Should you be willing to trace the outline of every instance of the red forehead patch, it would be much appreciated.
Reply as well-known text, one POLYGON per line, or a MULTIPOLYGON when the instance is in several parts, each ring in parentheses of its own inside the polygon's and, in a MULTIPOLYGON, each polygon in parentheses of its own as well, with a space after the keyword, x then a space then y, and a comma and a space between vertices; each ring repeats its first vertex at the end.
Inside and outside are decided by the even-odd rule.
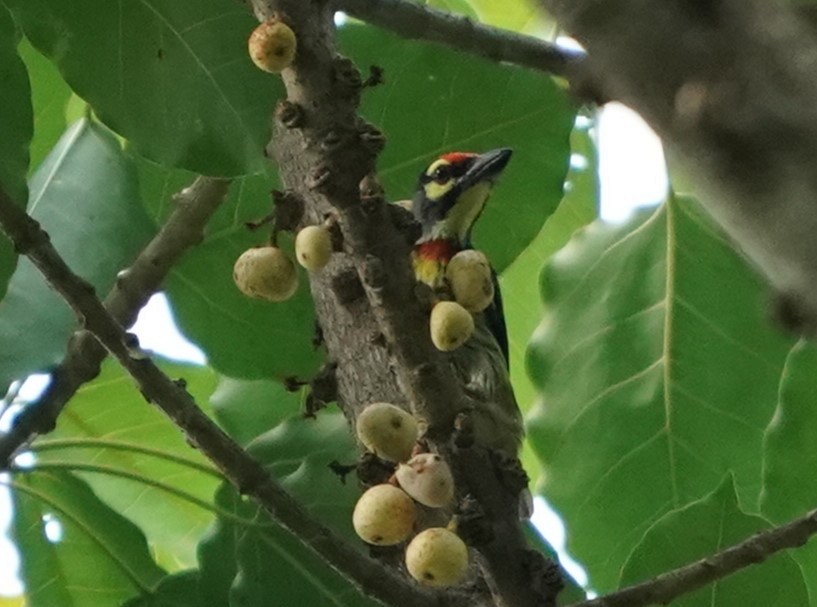
POLYGON ((451 164, 457 164, 466 160, 473 158, 478 155, 474 153, 453 152, 442 155, 441 158, 451 164))

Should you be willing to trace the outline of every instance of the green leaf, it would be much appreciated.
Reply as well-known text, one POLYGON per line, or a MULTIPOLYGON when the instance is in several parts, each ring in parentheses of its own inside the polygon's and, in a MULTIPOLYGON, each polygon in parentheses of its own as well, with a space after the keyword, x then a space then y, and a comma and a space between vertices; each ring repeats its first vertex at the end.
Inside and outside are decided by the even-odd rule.
POLYGON ((461 14, 478 21, 478 16, 476 12, 471 6, 468 0, 421 0, 423 4, 425 4, 437 9, 446 11, 448 12, 461 14))
MULTIPOLYGON (((728 476, 717 490, 700 500, 667 514, 651 526, 628 559, 622 572, 621 587, 644 581, 658 574, 708 556, 747 539, 755 533, 768 529, 770 525, 762 518, 745 514, 739 508, 732 479, 728 476)), ((748 605, 762 605, 766 607, 809 607, 808 595, 800 569, 788 553, 780 552, 760 565, 745 569, 672 601, 673 607, 744 607, 748 605)))
MULTIPOLYGON (((190 447, 179 429, 156 408, 147 404, 129 376, 113 361, 104 363, 101 375, 80 389, 60 417, 55 431, 37 440, 32 447, 37 457, 35 469, 69 469, 85 480, 102 500, 129 518, 144 531, 157 561, 170 572, 195 565, 197 543, 213 519, 210 502, 221 477, 213 468, 200 452, 190 447)), ((216 377, 212 371, 203 367, 162 363, 162 368, 172 379, 183 378, 189 391, 199 404, 206 404, 215 387, 216 377)))
MULTIPOLYGON (((3 112, 3 118, 0 122, 0 187, 16 202, 22 206, 28 198, 26 179, 29 163, 29 147, 33 131, 33 122, 30 85, 25 67, 17 52, 18 33, 10 14, 4 4, 0 2, 0 106, 3 112)), ((9 280, 14 271, 17 260, 17 256, 10 241, 0 231, 0 300, 5 293, 9 280)), ((0 391, 4 388, 0 382, 0 391)))
POLYGON ((213 597, 199 593, 200 573, 196 570, 190 570, 166 576, 150 594, 137 597, 123 605, 123 607, 223 607, 227 604, 215 601, 213 597))
MULTIPOLYGON (((200 568, 198 595, 202 603, 220 606, 229 605, 229 592, 238 571, 237 564, 234 557, 236 550, 237 534, 244 527, 235 524, 235 518, 219 517, 199 544, 198 557, 200 568)), ((257 514, 248 503, 242 503, 232 486, 225 483, 217 489, 214 502, 218 507, 234 516, 241 515, 239 508, 246 509, 250 517, 257 514)), ((267 519, 260 521, 263 526, 271 524, 267 519)), ((254 519, 245 519, 254 523, 254 519)))
POLYGON ((765 451, 762 502, 762 512, 775 522, 783 522, 804 514, 815 506, 815 496, 817 492, 817 481, 813 474, 813 464, 817 459, 817 410, 814 406, 817 390, 814 379, 817 368, 817 349, 805 342, 800 342, 790 353, 781 377, 777 408, 765 434, 765 451))
POLYGON ((467 0, 476 12, 480 22, 488 24, 505 29, 533 34, 541 37, 542 31, 555 31, 555 23, 549 19, 542 9, 542 5, 532 0, 506 0, 502 3, 498 3, 492 0, 467 0))
POLYGON ((266 164, 262 151, 270 135, 270 114, 276 98, 283 94, 280 79, 256 69, 249 58, 245 42, 256 24, 247 8, 231 0, 202 0, 191 4, 170 0, 146 0, 139 2, 110 2, 106 0, 8 0, 33 46, 55 61, 68 84, 92 106, 102 121, 135 145, 141 154, 164 164, 215 175, 234 175, 263 170, 266 164))
POLYGON ((31 89, 25 65, 19 55, 17 49, 19 35, 10 13, 4 4, 0 2, 0 106, 3 112, 3 118, 0 122, 0 186, 17 203, 22 206, 28 198, 26 180, 29 164, 29 147, 33 134, 33 113, 31 97, 31 89))
POLYGON ((368 26, 350 25, 339 31, 343 50, 363 66, 375 64, 385 69, 386 84, 365 92, 361 113, 385 132, 388 143, 379 163, 379 175, 393 200, 412 198, 420 172, 439 154, 450 151, 481 151, 501 147, 513 147, 514 155, 475 229, 474 244, 486 252, 498 272, 503 271, 531 242, 560 201, 569 158, 569 137, 575 114, 563 91, 546 75, 461 54, 437 45, 405 40, 368 26))
POLYGON ((529 439, 544 468, 543 494, 567 521, 571 551, 587 567, 593 588, 603 592, 615 587, 620 567, 645 530, 667 513, 700 498, 715 487, 727 471, 733 470, 743 508, 757 511, 761 479, 763 431, 772 414, 780 375, 791 342, 769 328, 761 302, 766 288, 689 199, 675 198, 651 213, 638 215, 629 224, 615 227, 596 222, 578 233, 547 265, 541 277, 547 313, 529 348, 529 371, 542 399, 528 419, 529 439))
MULTIPOLYGON (((231 510, 236 516, 253 521, 256 525, 237 525, 232 520, 220 517, 214 532, 202 546, 200 553, 202 565, 202 584, 208 594, 226 594, 225 583, 231 582, 229 593, 231 604, 247 607, 269 605, 269 598, 274 596, 278 604, 342 607, 373 606, 374 602, 361 596, 348 582, 287 532, 276 526, 265 525, 270 519, 253 504, 239 499, 227 489, 219 493, 218 502, 222 508, 231 510)), ((354 482, 341 483, 338 477, 328 469, 328 464, 336 459, 346 463, 356 461, 356 451, 346 421, 341 414, 324 412, 315 419, 292 418, 252 442, 250 450, 311 513, 363 548, 362 541, 352 538, 351 513, 359 492, 354 482)))
POLYGON ((543 30, 555 30, 555 24, 549 20, 539 4, 531 0, 505 0, 500 3, 490 0, 422 0, 423 3, 444 11, 465 15, 475 21, 505 29, 520 32, 524 32, 541 37, 543 30))
MULTIPOLYGON (((817 487, 813 472, 817 454, 817 411, 814 406, 817 389, 814 384, 814 378, 817 373, 817 351, 812 344, 800 342, 791 350, 782 374, 776 412, 766 430, 764 445, 763 491, 761 497, 762 513, 772 521, 779 524, 803 515, 815 507, 817 487)), ((817 546, 812 542, 791 554, 800 563, 812 593, 817 592, 817 546)))
POLYGON ((144 537, 137 527, 99 500, 85 483, 70 474, 61 472, 17 472, 11 481, 14 512, 12 533, 21 554, 21 575, 27 590, 27 606, 32 607, 95 607, 118 604, 139 592, 146 592, 163 577, 164 573, 151 559, 144 537), (62 529, 62 537, 56 541, 49 541, 45 535, 46 519, 58 521, 62 529))
MULTIPOLYGON (((300 286, 294 297, 285 302, 273 303, 251 299, 239 292, 232 279, 234 261, 248 248, 266 243, 270 234, 265 228, 251 233, 243 224, 269 214, 271 207, 270 190, 277 185, 262 174, 234 180, 227 198, 209 222, 203 242, 186 254, 170 273, 165 285, 180 330, 206 352, 209 364, 215 369, 229 376, 255 379, 292 376, 307 378, 317 369, 323 355, 311 344, 316 322, 306 274, 300 269, 300 286)), ((149 212, 158 221, 166 216, 172 204, 172 195, 191 182, 195 175, 177 170, 170 170, 137 158, 142 195, 149 212)), ((292 239, 282 233, 279 244, 292 253, 292 239)))
POLYGON ((67 128, 66 109, 72 94, 71 90, 62 78, 53 62, 34 49, 28 41, 23 39, 19 45, 19 52, 25 63, 31 82, 31 98, 34 114, 34 135, 31 145, 31 171, 35 170, 59 140, 67 128))
MULTIPOLYGON (((574 232, 597 217, 599 201, 599 184, 596 147, 589 133, 593 121, 587 120, 575 127, 571 135, 571 146, 576 162, 571 168, 566 181, 565 196, 557 209, 548 219, 534 240, 499 277, 504 304, 504 313, 508 329, 511 377, 515 395, 521 410, 525 413, 531 408, 536 397, 534 388, 525 368, 526 345, 542 318, 543 311, 539 296, 539 276, 543 263, 566 243, 574 232)), ((541 472, 538 462, 526 440, 520 456, 524 466, 531 478, 537 479, 541 472)))
POLYGON ((211 399, 211 403, 216 417, 225 430, 241 445, 245 445, 299 412, 301 408, 300 395, 286 391, 280 382, 265 380, 239 380, 223 376, 219 380, 218 386, 211 399))
POLYGON ((352 541, 362 544, 352 530, 351 515, 360 492, 353 478, 344 483, 328 466, 334 459, 345 464, 357 463, 358 453, 347 421, 340 412, 321 411, 314 419, 298 415, 291 418, 255 439, 247 447, 250 453, 265 465, 287 490, 316 516, 352 541))
POLYGON ((499 277, 502 291, 510 345, 510 367, 515 394, 522 410, 528 411, 536 394, 525 370, 525 354, 527 342, 542 318, 543 310, 539 298, 538 276, 545 261, 565 245, 576 230, 594 220, 598 216, 599 194, 596 148, 588 132, 591 127, 590 123, 575 128, 571 136, 571 145, 578 162, 569 172, 565 197, 556 210, 547 220, 534 240, 499 277))
MULTIPOLYGON (((72 269, 92 284, 97 292, 104 295, 112 286, 117 272, 128 264, 153 233, 153 229, 140 204, 135 172, 123 154, 116 138, 103 127, 83 119, 69 129, 32 177, 28 212, 43 225, 55 247, 72 269)), ((27 259, 21 259, 11 280, 0 311, 0 388, 12 380, 46 368, 61 359, 67 339, 76 326, 72 312, 27 259)))

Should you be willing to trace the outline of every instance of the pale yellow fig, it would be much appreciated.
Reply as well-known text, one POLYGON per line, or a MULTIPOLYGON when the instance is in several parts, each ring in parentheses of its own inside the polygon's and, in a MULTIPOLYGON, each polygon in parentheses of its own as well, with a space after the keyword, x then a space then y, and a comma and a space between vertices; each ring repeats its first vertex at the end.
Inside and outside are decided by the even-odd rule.
POLYGON ((295 242, 295 247, 296 257, 299 263, 305 268, 310 271, 316 271, 321 269, 328 263, 332 253, 332 245, 330 233, 325 227, 319 226, 307 226, 298 232, 295 242))
POLYGON ((412 499, 402 490, 390 484, 374 485, 362 495, 356 504, 353 514, 353 525, 356 532, 366 543, 378 545, 392 545, 402 542, 411 534, 416 516, 416 507, 412 499))
POLYGON ((404 461, 409 459, 417 439, 418 425, 414 417, 405 410, 390 403, 371 403, 361 412, 356 421, 356 431, 359 439, 367 449, 383 459, 391 461, 404 461))
POLYGON ((490 305, 494 298, 494 286, 490 264, 486 256, 478 250, 469 249, 461 251, 452 258, 446 267, 446 277, 455 300, 467 310, 473 313, 481 312, 490 305))
POLYGON ((454 496, 454 480, 449 465, 438 455, 430 453, 423 453, 414 456, 408 462, 399 464, 395 474, 396 479, 404 491, 416 501, 426 506, 439 508, 450 504, 454 496))
POLYGON ((432 342, 441 351, 451 351, 457 349, 469 339, 474 329, 474 323, 472 315, 461 305, 455 302, 447 301, 441 301, 436 304, 432 310, 430 318, 430 329, 432 342))
POLYGON ((411 541, 406 550, 405 559, 407 568, 411 576, 423 584, 436 587, 445 587, 455 585, 463 579, 468 569, 468 551, 465 544, 456 533, 444 528, 430 528, 420 533, 411 541))
POLYGON ((257 67, 271 73, 277 73, 290 66, 295 56, 297 45, 296 35, 288 25, 276 17, 272 17, 255 28, 248 40, 248 49, 250 57, 257 67))
POLYGON ((270 246, 250 248, 240 256, 235 263, 233 273, 234 282, 241 291, 248 296, 275 302, 280 302, 290 298, 296 292, 298 284, 296 267, 283 250, 276 247, 270 246))

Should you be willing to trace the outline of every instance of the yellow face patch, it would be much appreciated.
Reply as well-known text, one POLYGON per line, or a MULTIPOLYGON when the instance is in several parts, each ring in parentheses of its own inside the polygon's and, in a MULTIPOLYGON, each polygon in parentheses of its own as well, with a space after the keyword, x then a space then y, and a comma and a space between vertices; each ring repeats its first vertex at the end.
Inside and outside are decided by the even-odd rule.
MULTIPOLYGON (((426 197, 431 200, 439 200, 449 191, 454 187, 455 181, 453 178, 448 178, 445 182, 441 183, 433 180, 425 184, 425 189, 426 197)), ((445 159, 438 159, 430 165, 426 171, 426 175, 430 177, 434 174, 436 170, 442 166, 447 166, 451 164, 445 159)))

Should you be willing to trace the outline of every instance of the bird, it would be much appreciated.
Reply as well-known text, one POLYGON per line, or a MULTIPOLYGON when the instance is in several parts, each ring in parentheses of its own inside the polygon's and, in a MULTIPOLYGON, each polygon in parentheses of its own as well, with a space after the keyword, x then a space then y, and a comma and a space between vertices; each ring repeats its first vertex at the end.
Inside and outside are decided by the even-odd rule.
MULTIPOLYGON (((412 249, 412 266, 416 280, 436 290, 444 286, 446 265, 457 252, 473 248, 472 233, 497 180, 509 162, 513 152, 506 147, 479 154, 470 152, 449 152, 438 157, 420 174, 411 207, 415 220, 420 224, 421 232, 412 249)), ((475 441, 481 446, 501 451, 515 458, 519 449, 523 435, 522 417, 510 382, 507 332, 500 290, 493 267, 494 299, 484 311, 475 315, 475 328, 471 337, 459 348, 447 354, 449 364, 476 405, 470 414, 473 425, 475 441)))

